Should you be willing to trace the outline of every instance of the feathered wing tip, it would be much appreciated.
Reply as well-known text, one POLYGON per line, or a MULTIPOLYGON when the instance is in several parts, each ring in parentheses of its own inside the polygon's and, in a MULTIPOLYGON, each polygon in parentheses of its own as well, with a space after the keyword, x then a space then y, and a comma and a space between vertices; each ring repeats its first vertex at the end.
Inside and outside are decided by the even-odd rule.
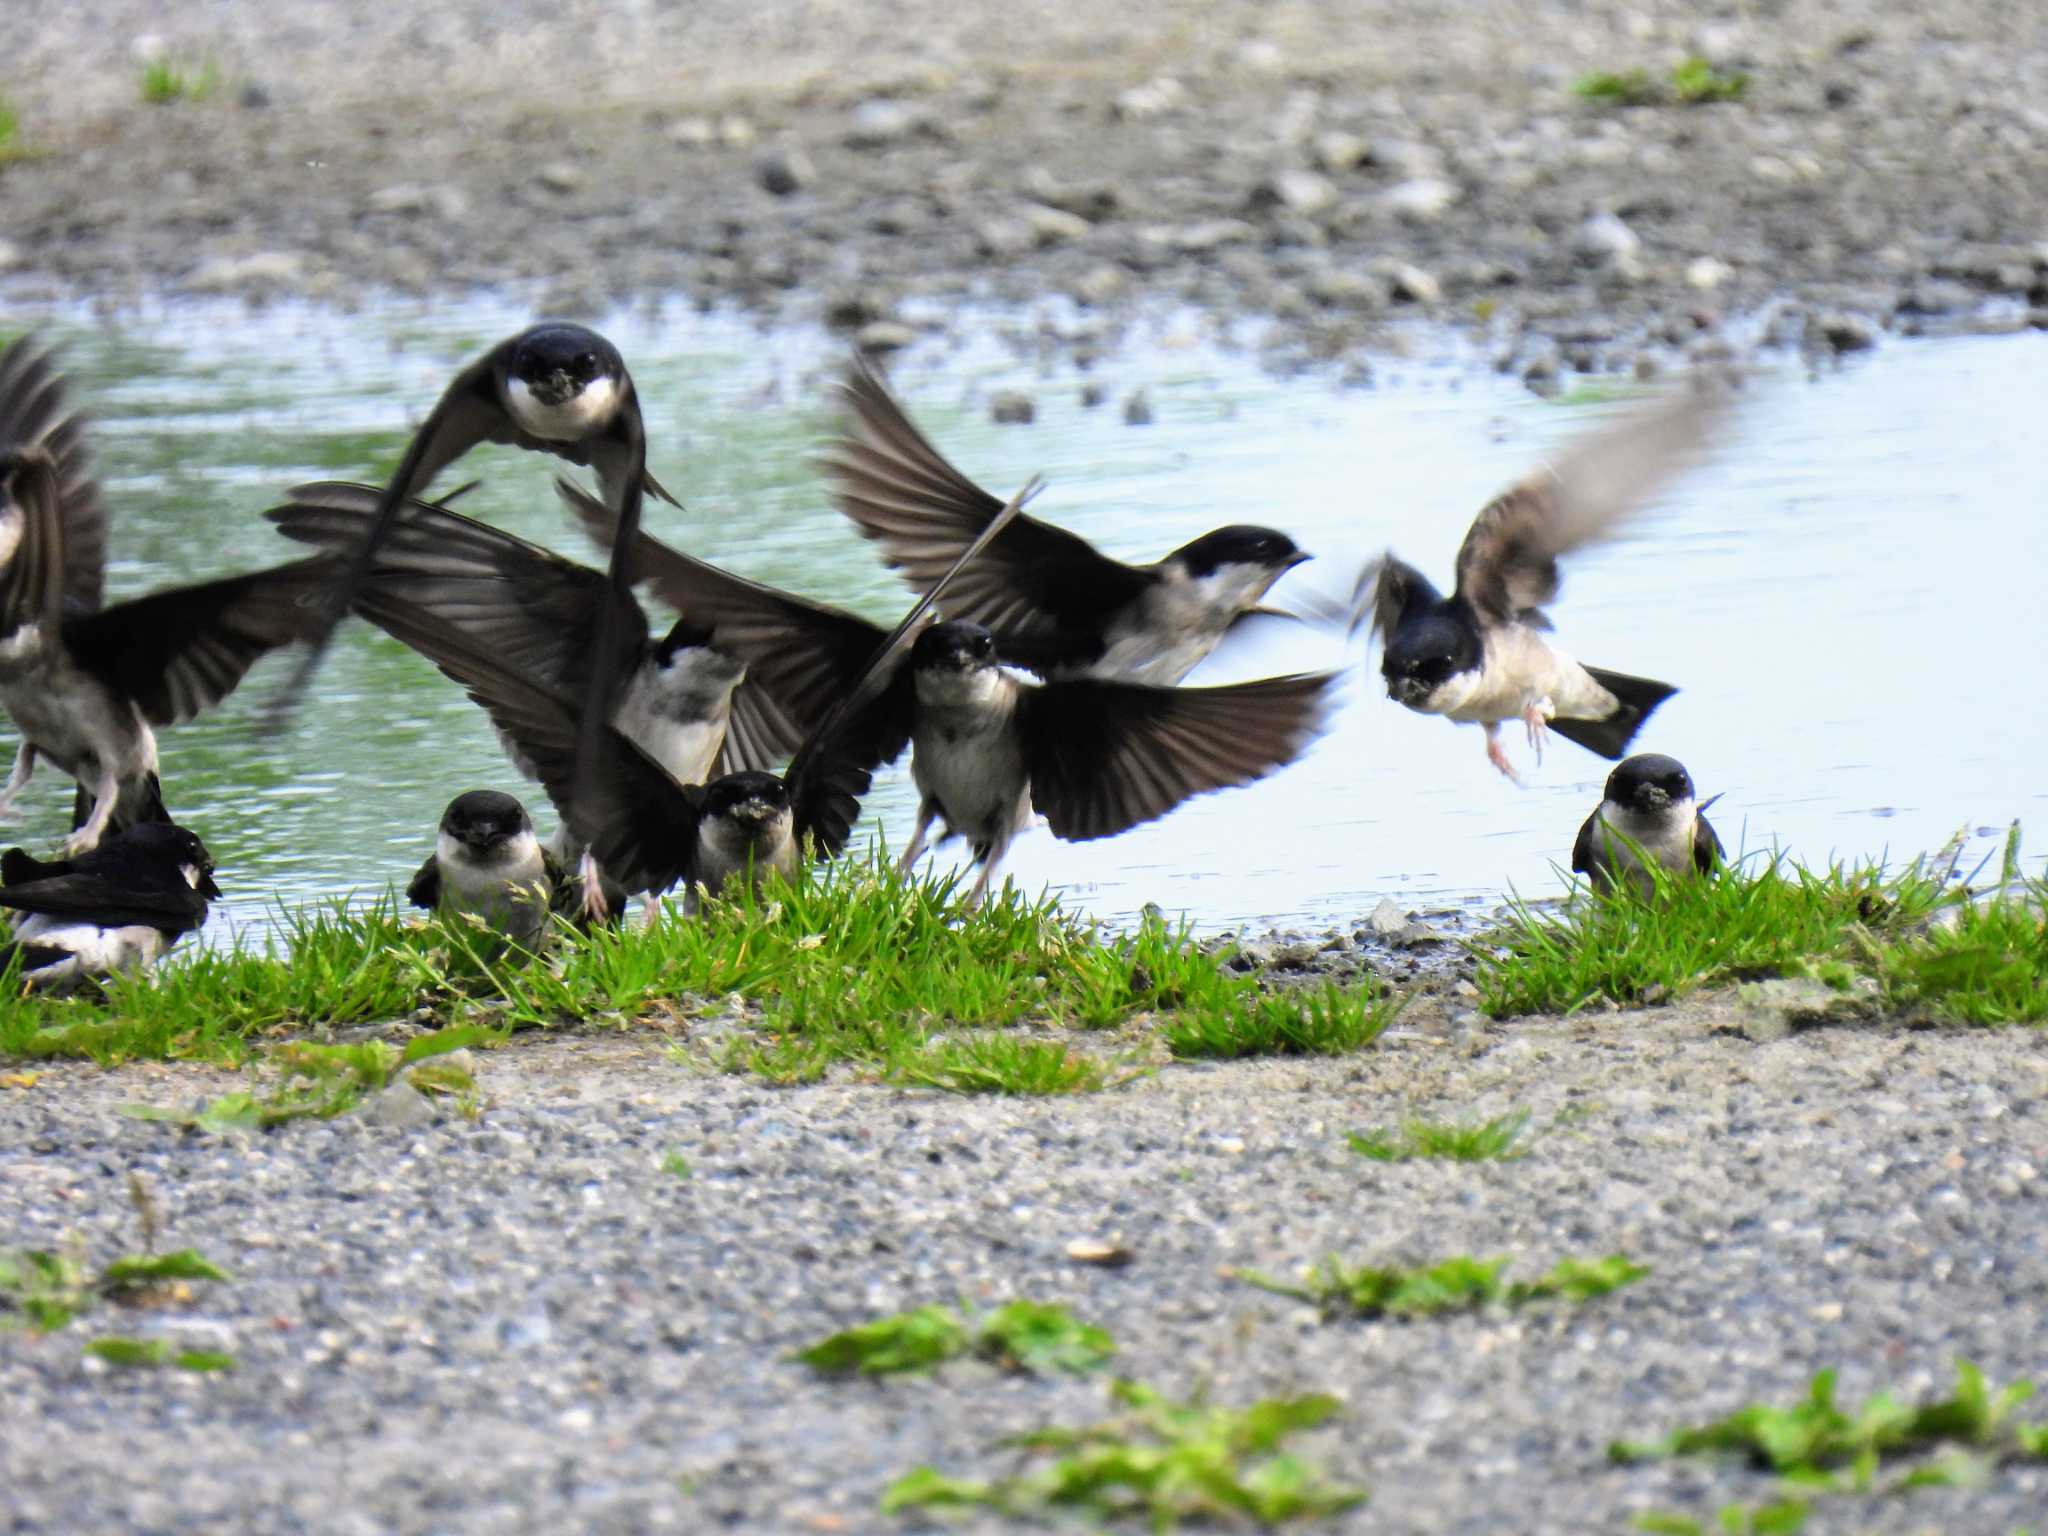
POLYGON ((1676 687, 1658 681, 1587 667, 1585 672, 1619 701, 1616 710, 1603 720, 1552 718, 1548 727, 1561 736, 1611 761, 1623 758, 1631 741, 1659 705, 1678 691, 1676 687))

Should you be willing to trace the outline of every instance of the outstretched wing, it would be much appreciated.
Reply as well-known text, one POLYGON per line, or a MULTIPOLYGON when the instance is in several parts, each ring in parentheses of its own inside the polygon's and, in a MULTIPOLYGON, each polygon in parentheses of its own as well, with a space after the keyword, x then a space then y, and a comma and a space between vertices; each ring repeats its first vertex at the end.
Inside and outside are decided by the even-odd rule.
POLYGON ((1069 840, 1100 839, 1158 817, 1194 795, 1255 781, 1296 758, 1319 731, 1335 674, 1296 674, 1218 687, 1174 688, 1094 680, 1064 681, 1026 689, 1020 704, 1033 803, 1057 836, 1069 840))
POLYGON ((40 444, 0 449, 0 566, 0 636, 10 636, 21 627, 30 625, 55 626, 61 622, 64 604, 64 546, 58 468, 52 455, 40 444))
POLYGON ((1556 597, 1560 584, 1558 558, 1608 535, 1705 447, 1727 408, 1726 390, 1689 387, 1575 441, 1559 456, 1495 498, 1475 518, 1456 560, 1457 594, 1484 617, 1499 622, 1528 618, 1556 597))
POLYGON ((182 882, 144 883, 110 879, 97 874, 76 872, 0 887, 0 905, 18 911, 95 924, 103 927, 146 926, 174 933, 194 931, 206 920, 207 902, 199 893, 182 882))
MULTIPOLYGON (((848 411, 845 430, 820 459, 835 488, 834 502, 865 536, 881 545, 885 558, 918 593, 928 592, 1000 510, 1004 502, 967 479, 921 434, 867 364, 857 360, 841 388, 848 411)), ((1099 652, 1103 615, 1126 605, 1159 579, 1152 570, 1111 559, 1078 535, 1019 514, 975 563, 952 583, 945 608, 946 617, 977 622, 1045 663, 1092 661, 1099 652)))
POLYGON ((1354 634, 1361 625, 1370 624, 1371 632, 1383 642, 1399 630, 1402 621, 1413 613, 1437 606, 1442 601, 1440 593, 1419 570, 1389 553, 1368 563, 1360 573, 1351 602, 1350 627, 1354 634))
POLYGON ((60 532, 56 556, 62 567, 62 601, 67 612, 87 612, 100 606, 108 521, 102 491, 91 470, 84 417, 67 409, 64 380, 49 349, 33 337, 21 337, 0 352, 0 455, 11 449, 40 448, 54 463, 60 532))
POLYGON ((70 619, 64 626, 65 645, 80 664, 135 700, 153 725, 175 725, 213 707, 234 690, 255 662, 273 649, 314 638, 325 624, 325 597, 340 573, 340 562, 317 557, 250 573, 163 591, 70 619))

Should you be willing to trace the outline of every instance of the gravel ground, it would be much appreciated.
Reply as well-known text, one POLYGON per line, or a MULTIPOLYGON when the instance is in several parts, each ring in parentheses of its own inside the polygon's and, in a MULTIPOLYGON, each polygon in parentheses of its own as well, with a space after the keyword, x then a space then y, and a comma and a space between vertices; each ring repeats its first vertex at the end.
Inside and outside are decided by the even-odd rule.
MULTIPOLYGON (((49 1068, 31 1089, 0 1092, 0 1193, 12 1242, 82 1245, 96 1264, 137 1246, 126 1176, 142 1174, 163 1210, 165 1246, 194 1246, 233 1272, 189 1306, 104 1323, 233 1350, 241 1369, 221 1377, 112 1372, 80 1359, 81 1328, 50 1337, 1 1336, 0 1512, 16 1531, 857 1531, 919 1528, 875 1513, 880 1490, 915 1465, 993 1476, 1000 1435, 1104 1413, 1100 1382, 1019 1378, 956 1363, 929 1380, 823 1382, 783 1355, 831 1330, 929 1300, 1063 1299, 1116 1336, 1120 1372, 1180 1392, 1207 1386, 1219 1402, 1322 1389, 1344 1398, 1345 1419, 1309 1442, 1334 1474, 1373 1485, 1371 1504, 1329 1528, 1396 1532, 1624 1530, 1633 1513, 1764 1497, 1766 1478, 1709 1462, 1609 1468, 1604 1446, 1724 1412, 1757 1395, 1789 1402, 1817 1368, 1840 1366, 1845 1395, 1945 1393, 1959 1356, 2001 1381, 2042 1374, 2048 1323, 2043 1167, 2048 1165, 2048 1034, 1821 1030, 1758 1046, 1730 1031, 1731 1005, 1712 999, 1676 1008, 1480 1028, 1426 1001, 1397 1035, 1354 1060, 1170 1069, 1106 1097, 1055 1103, 976 1100, 849 1085, 780 1092, 678 1066, 655 1036, 528 1038, 479 1059, 485 1112, 408 1131, 347 1120, 222 1141, 118 1116, 121 1101, 179 1104, 224 1084, 197 1068, 49 1068), (1330 1322, 1222 1276, 1234 1264, 1285 1273, 1325 1255, 1418 1261, 1466 1252, 1514 1255, 1516 1271, 1623 1250, 1654 1268, 1647 1281, 1587 1306, 1419 1323, 1330 1322), (1415 1112, 1496 1114, 1519 1105, 1544 1129, 1522 1162, 1475 1166, 1365 1163, 1344 1149, 1343 1132, 1415 1112), (1125 1243, 1137 1257, 1121 1271, 1073 1265, 1065 1244, 1084 1236, 1125 1243)), ((2014 1531, 2048 1508, 2048 1465, 1998 1471, 1982 1489, 1843 1501, 1813 1531, 2014 1531)))
POLYGON ((1109 346, 1134 305, 1185 300, 1214 321, 1272 316, 1276 359, 1340 359, 1363 374, 1416 316, 1466 324, 1501 365, 1548 389, 1561 369, 1645 368, 1762 339, 1829 352, 1873 345, 1883 328, 2048 324, 2048 8, 1993 0, 1910 8, 1853 0, 1349 3, 1080 4, 1080 0, 625 4, 612 0, 458 0, 425 8, 308 0, 167 8, 144 0, 17 0, 0 88, 18 107, 29 156, 0 167, 15 294, 81 293, 114 303, 163 290, 299 293, 345 302, 377 286, 427 292, 518 285, 543 309, 588 316, 617 301, 674 293, 846 326, 879 347, 956 323, 959 298, 1074 299, 1045 341, 1083 351, 1109 346), (1588 73, 1640 69, 1659 82, 1688 55, 1750 78, 1737 105, 1604 109, 1571 92, 1588 73), (140 49, 219 76, 211 99, 150 107, 139 100, 140 49))

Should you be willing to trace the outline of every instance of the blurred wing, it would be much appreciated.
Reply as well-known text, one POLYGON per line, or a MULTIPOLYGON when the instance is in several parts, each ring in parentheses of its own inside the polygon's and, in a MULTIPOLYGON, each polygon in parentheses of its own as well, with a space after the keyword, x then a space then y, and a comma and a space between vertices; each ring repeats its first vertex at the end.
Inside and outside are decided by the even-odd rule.
MULTIPOLYGON (((586 679, 610 585, 603 574, 442 506, 412 500, 402 503, 364 578, 390 595, 458 628, 505 663, 555 687, 579 685, 586 679)), ((376 488, 341 482, 318 482, 293 488, 290 502, 264 514, 287 536, 340 555, 359 549, 373 521, 381 494, 376 488)), ((623 639, 636 654, 647 642, 644 614, 636 625, 628 615, 623 639)))
POLYGON ((580 707, 569 695, 515 669, 463 631, 373 585, 359 599, 364 616, 433 662, 468 692, 532 767, 573 837, 590 848, 607 875, 629 892, 664 890, 684 876, 695 853, 700 790, 680 785, 628 738, 608 725, 601 730, 592 774, 578 780, 580 707))
POLYGON ((1695 822, 1693 854, 1695 867, 1702 873, 1711 873, 1725 861, 1725 850, 1717 834, 1704 814, 1696 816, 1695 822))
POLYGON ((84 417, 67 410, 64 381, 50 351, 33 338, 22 336, 0 353, 0 455, 10 449, 40 447, 55 465, 61 535, 57 547, 62 569, 62 597, 65 608, 72 613, 91 611, 100 605, 105 558, 107 519, 102 491, 91 471, 84 417))
POLYGON ((1367 564, 1361 572, 1352 599, 1350 625, 1353 632, 1366 623, 1382 642, 1398 630, 1403 620, 1414 612, 1434 607, 1442 602, 1440 593, 1420 571, 1390 553, 1367 564))
POLYGON ((803 734, 760 685, 747 676, 733 691, 725 737, 711 771, 712 778, 743 771, 774 771, 801 746, 803 734))
POLYGON ((1561 455, 1498 496, 1476 517, 1456 559, 1457 593, 1485 617, 1503 623, 1537 610, 1556 597, 1560 584, 1557 558, 1609 535, 1622 520, 1645 504, 1667 480, 1694 461, 1727 411, 1727 391, 1689 387, 1575 441, 1561 455))
MULTIPOLYGON (((881 544, 885 560, 917 591, 927 593, 1001 509, 1004 503, 966 478, 916 429, 873 371, 857 360, 842 388, 848 408, 847 429, 821 456, 835 489, 835 503, 863 535, 881 544)), ((1106 615, 1136 598, 1158 578, 1151 571, 1108 558, 1079 536, 1029 517, 1017 515, 976 565, 953 582, 944 611, 949 618, 970 620, 1029 648, 1046 662, 1095 660, 1106 615)))
POLYGON ((153 725, 179 724, 216 705, 235 689, 256 661, 273 649, 317 636, 325 621, 325 600, 342 568, 338 561, 317 557, 239 576, 163 591, 69 620, 64 627, 65 644, 77 661, 134 700, 153 725))
POLYGON ((1053 683, 1026 689, 1020 705, 1033 803, 1063 840, 1085 840, 1108 836, 1160 816, 1194 795, 1255 781, 1296 758, 1319 732, 1334 674, 1299 674, 1219 687, 1171 688, 1090 680, 1053 683))
POLYGON ((61 622, 64 604, 65 569, 59 471, 53 456, 42 446, 0 448, 0 551, 5 553, 5 564, 0 569, 0 636, 10 636, 23 625, 55 626, 61 622))
POLYGON ((420 867, 406 888, 406 897, 411 904, 422 908, 433 909, 439 905, 441 894, 441 879, 437 855, 430 854, 420 867))
MULTIPOLYGON (((716 646, 742 658, 750 683, 761 685, 784 720, 807 734, 854 688, 885 635, 881 628, 862 618, 725 572, 642 533, 635 540, 631 568, 634 581, 646 581, 663 602, 712 632, 716 646)), ((556 490, 578 521, 601 544, 608 542, 614 521, 602 502, 560 478, 556 490)))
POLYGON ((73 873, 0 887, 0 907, 110 927, 140 925, 181 933, 199 928, 206 918, 207 900, 182 882, 144 885, 109 879, 96 873, 73 873))

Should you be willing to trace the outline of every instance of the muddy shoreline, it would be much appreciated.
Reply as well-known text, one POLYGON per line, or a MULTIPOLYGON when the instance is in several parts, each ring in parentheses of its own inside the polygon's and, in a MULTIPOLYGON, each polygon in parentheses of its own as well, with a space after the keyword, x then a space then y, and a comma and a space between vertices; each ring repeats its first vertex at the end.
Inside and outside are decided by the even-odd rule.
POLYGON ((1548 390, 1576 373, 1641 372, 1774 344, 1825 357, 1927 329, 2013 329, 2048 320, 2048 116, 2040 107, 2048 21, 1982 0, 1921 17, 1811 3, 1703 13, 1691 5, 1265 7, 1225 2, 1195 13, 1047 8, 823 6, 770 18, 715 2, 680 15, 583 7, 440 8, 432 20, 314 3, 276 21, 245 7, 167 22, 134 0, 113 0, 91 14, 32 4, 21 63, 0 85, 20 114, 19 154, 0 165, 0 282, 16 304, 76 296, 116 305, 158 293, 292 294, 345 305, 378 290, 433 295, 490 287, 530 293, 536 310, 589 318, 618 303, 677 295, 781 320, 824 321, 881 350, 954 325, 963 299, 1041 305, 1041 345, 1081 355, 1108 349, 1137 307, 1184 303, 1219 326, 1254 316, 1274 363, 1332 362, 1362 378, 1402 350, 1404 321, 1462 326, 1494 364, 1548 390), (1614 107, 1574 93, 1589 74, 1637 71, 1661 94, 1685 59, 1747 82, 1733 102, 1614 107), (186 70, 205 98, 144 105, 136 86, 145 53, 186 70))

